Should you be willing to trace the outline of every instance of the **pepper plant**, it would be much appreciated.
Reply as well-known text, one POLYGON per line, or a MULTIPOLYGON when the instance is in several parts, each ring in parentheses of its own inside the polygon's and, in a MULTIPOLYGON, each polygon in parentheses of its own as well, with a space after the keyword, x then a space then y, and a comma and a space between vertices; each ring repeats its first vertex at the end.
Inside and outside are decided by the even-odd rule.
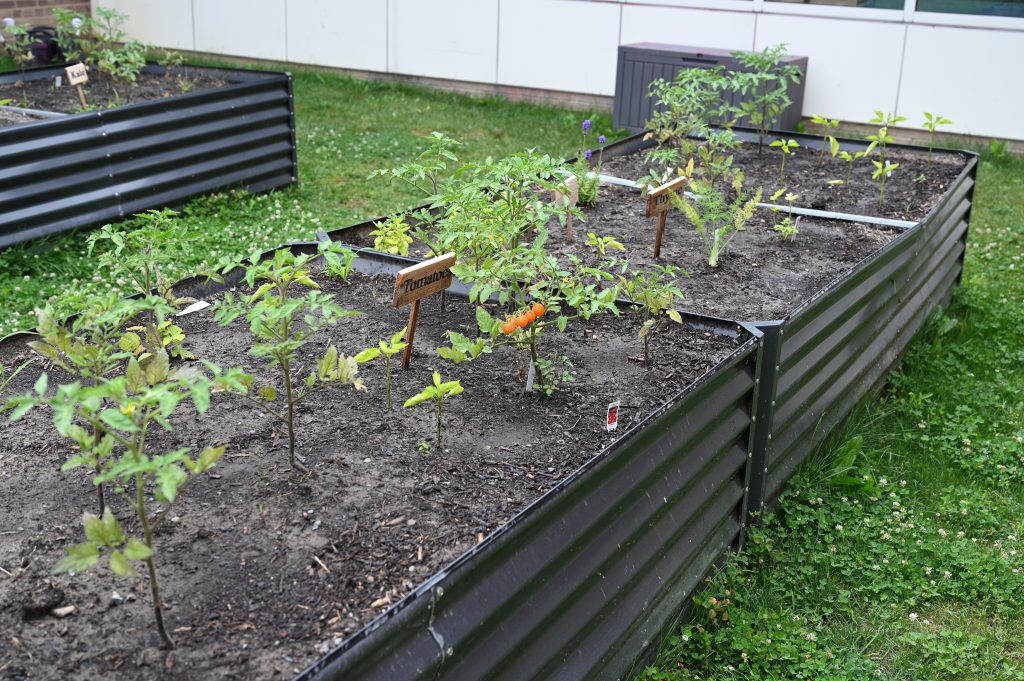
POLYGON ((877 146, 879 156, 879 160, 883 167, 887 165, 886 154, 888 144, 895 141, 893 137, 889 134, 889 128, 900 122, 907 120, 906 117, 896 116, 891 113, 884 113, 880 110, 875 110, 875 117, 870 120, 871 123, 878 123, 880 126, 876 133, 872 135, 864 136, 868 141, 877 146))
POLYGON ((799 143, 795 140, 789 139, 779 139, 771 142, 770 146, 774 148, 779 148, 781 153, 780 170, 780 183, 785 184, 784 173, 784 169, 786 157, 794 152, 793 150, 800 147, 799 143))
POLYGON ((356 363, 364 363, 379 358, 383 358, 386 375, 386 404, 388 411, 392 409, 391 390, 391 361, 393 357, 404 350, 408 344, 403 341, 408 327, 404 327, 400 331, 393 335, 388 343, 383 340, 379 340, 378 348, 368 348, 355 355, 356 363))
POLYGON ((871 142, 866 149, 852 154, 848 151, 843 150, 838 153, 838 157, 847 162, 847 174, 845 184, 851 182, 854 163, 859 160, 869 155, 878 144, 875 142, 871 142))
POLYGON ((703 180, 691 180, 690 187, 693 199, 670 191, 670 200, 691 222, 702 239, 708 252, 708 263, 710 267, 716 267, 720 256, 725 250, 739 231, 743 230, 747 221, 753 216, 762 194, 762 189, 758 188, 752 197, 743 187, 743 174, 737 174, 732 183, 733 196, 731 200, 721 191, 703 180))
POLYGON ((942 125, 952 125, 953 121, 942 116, 932 114, 924 111, 925 121, 921 126, 925 129, 929 131, 929 156, 928 167, 931 168, 936 128, 942 125))
POLYGON ((679 312, 671 307, 678 301, 683 300, 683 292, 677 284, 678 276, 687 274, 683 269, 670 265, 654 265, 644 271, 631 271, 628 276, 620 275, 621 289, 636 311, 640 314, 642 321, 638 334, 643 344, 643 355, 639 358, 633 358, 645 363, 649 361, 649 350, 650 340, 661 327, 666 318, 681 324, 682 318, 679 312))
MULTIPOLYGON (((83 571, 99 562, 101 551, 109 552, 109 567, 120 576, 136 576, 134 561, 146 564, 157 630, 165 647, 174 648, 163 619, 163 608, 154 557, 153 514, 146 506, 149 489, 165 511, 178 499, 183 488, 192 479, 213 467, 224 453, 224 446, 207 446, 193 459, 187 447, 154 454, 150 435, 157 426, 171 432, 170 420, 181 404, 190 400, 201 414, 207 410, 212 390, 241 388, 242 372, 236 368, 224 372, 209 364, 213 378, 195 369, 172 369, 167 352, 161 348, 141 360, 130 356, 123 371, 101 375, 87 384, 79 380, 58 387, 48 395, 48 374, 41 374, 31 393, 7 402, 11 421, 21 418, 31 407, 45 405, 52 410, 55 430, 76 443, 80 452, 61 467, 64 472, 84 465, 96 472, 94 482, 98 485, 108 484, 134 510, 143 538, 127 537, 108 506, 97 516, 86 513, 83 522, 87 541, 68 548, 68 555, 57 564, 55 571, 83 571)), ((143 302, 158 319, 169 310, 161 300, 152 297, 143 302)))
POLYGON ((803 75, 796 65, 783 63, 787 54, 786 43, 767 47, 761 52, 736 51, 732 55, 740 64, 742 69, 733 72, 729 81, 730 88, 741 95, 742 99, 734 111, 738 115, 747 117, 758 132, 758 152, 762 150, 763 142, 772 126, 781 116, 791 103, 788 93, 789 83, 799 83, 803 75))
POLYGON ((436 406, 436 436, 435 453, 439 455, 442 450, 442 414, 444 401, 460 394, 464 391, 459 380, 442 382, 440 372, 433 372, 433 384, 426 387, 419 393, 407 399, 404 404, 404 408, 410 408, 426 402, 433 401, 436 406))
MULTIPOLYGON (((319 330, 334 324, 338 319, 359 313, 343 309, 333 302, 333 296, 321 293, 319 285, 310 277, 309 267, 316 254, 293 254, 289 249, 279 249, 271 258, 262 262, 254 255, 245 270, 245 282, 256 290, 247 300, 236 300, 230 291, 213 308, 215 320, 224 326, 244 314, 257 341, 250 349, 250 354, 278 368, 283 389, 283 406, 276 407, 279 395, 279 388, 268 384, 254 391, 255 383, 251 378, 246 383, 243 395, 267 414, 281 422, 288 431, 288 461, 293 469, 308 474, 308 469, 298 461, 295 451, 296 437, 294 417, 298 404, 308 396, 331 385, 351 385, 360 392, 366 389, 359 377, 355 357, 341 356, 333 345, 328 347, 304 380, 298 380, 299 352, 319 330), (295 295, 295 288, 308 289, 304 295, 295 295)), ((234 268, 229 265, 225 273, 234 268)))
POLYGON ((872 160, 875 169, 872 174, 872 180, 879 180, 880 184, 879 209, 882 209, 884 203, 885 189, 886 181, 889 175, 899 167, 900 163, 888 163, 884 164, 880 161, 872 160))
POLYGON ((825 151, 827 147, 829 149, 832 157, 836 157, 839 151, 840 144, 834 134, 841 122, 837 119, 829 119, 817 114, 812 116, 811 123, 821 126, 824 141, 828 145, 823 144, 820 151, 817 163, 819 166, 824 158, 825 151))

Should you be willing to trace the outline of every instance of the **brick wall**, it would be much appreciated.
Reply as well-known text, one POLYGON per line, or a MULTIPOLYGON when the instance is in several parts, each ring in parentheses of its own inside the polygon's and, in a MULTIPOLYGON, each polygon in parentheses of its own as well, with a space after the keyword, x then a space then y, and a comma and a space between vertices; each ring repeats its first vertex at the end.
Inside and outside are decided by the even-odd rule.
POLYGON ((50 0, 0 0, 0 18, 11 17, 19 24, 29 27, 40 25, 54 26, 53 8, 63 8, 80 12, 84 14, 90 14, 90 0, 70 0, 63 2, 54 2, 50 0))

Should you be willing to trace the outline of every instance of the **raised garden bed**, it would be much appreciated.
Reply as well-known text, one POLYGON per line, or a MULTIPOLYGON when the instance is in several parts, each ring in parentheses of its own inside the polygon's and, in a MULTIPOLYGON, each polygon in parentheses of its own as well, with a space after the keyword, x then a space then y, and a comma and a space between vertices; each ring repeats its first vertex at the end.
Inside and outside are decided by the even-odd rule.
MULTIPOLYGON (((222 87, 180 94, 132 104, 0 128, 0 162, 6 170, 0 182, 0 247, 68 230, 110 222, 152 208, 176 206, 197 195, 235 187, 257 193, 297 183, 293 100, 290 74, 205 68, 189 69, 190 77, 209 84, 226 83, 222 87)), ((24 75, 31 89, 36 82, 50 84, 64 72, 62 66, 31 69, 24 75)), ((0 74, 0 84, 22 81, 22 73, 0 74)), ((161 67, 146 66, 145 73, 165 82, 161 67)), ((11 85, 13 103, 20 102, 20 89, 11 85)), ((64 94, 78 100, 73 88, 64 87, 64 94)))
MULTIPOLYGON (((753 335, 735 324, 693 316, 658 338, 658 362, 634 363, 636 322, 627 314, 584 322, 545 340, 572 360, 576 379, 552 399, 520 396, 516 352, 508 348, 455 370, 467 392, 448 406, 444 454, 423 458, 415 446, 433 434, 429 410, 383 410, 381 369, 369 364, 362 369, 372 394, 337 389, 310 399, 300 413, 300 450, 314 474, 300 480, 285 472, 285 443, 269 421, 236 398, 216 395, 207 418, 181 414, 173 433, 159 436, 160 448, 228 443, 226 459, 181 500, 156 536, 169 625, 180 646, 170 657, 157 649, 144 582, 122 582, 100 572, 54 577, 49 572, 68 544, 80 540, 79 516, 96 498, 86 475, 57 474, 71 447, 52 436, 51 414, 36 409, 23 421, 6 427, 0 462, 1 505, 12 526, 0 549, 0 565, 12 575, 3 583, 2 627, 11 644, 0 665, 12 677, 63 678, 75 673, 107 677, 287 678, 328 651, 303 677, 334 678, 526 678, 544 669, 586 678, 619 678, 675 616, 677 608, 723 550, 740 542, 756 390, 758 347, 753 335), (605 407, 614 399, 622 402, 620 432, 605 432, 605 407), (52 617, 54 607, 77 606, 66 620, 52 617)), ((355 274, 348 286, 316 277, 347 307, 363 310, 315 340, 353 352, 391 334, 405 323, 405 311, 389 308, 393 277, 355 274)), ((453 371, 433 354, 447 329, 474 330, 473 307, 449 294, 443 311, 435 298, 423 306, 411 370, 396 375, 398 402, 428 383, 431 370, 453 371)), ((258 375, 268 370, 245 353, 251 341, 244 321, 219 329, 203 311, 179 318, 195 355, 226 365, 240 364, 258 375)), ((355 262, 369 272, 393 271, 397 265, 368 254, 355 262)), ((0 361, 27 356, 20 336, 0 346, 0 361)), ((34 366, 20 374, 8 392, 28 391, 39 373, 34 366)))

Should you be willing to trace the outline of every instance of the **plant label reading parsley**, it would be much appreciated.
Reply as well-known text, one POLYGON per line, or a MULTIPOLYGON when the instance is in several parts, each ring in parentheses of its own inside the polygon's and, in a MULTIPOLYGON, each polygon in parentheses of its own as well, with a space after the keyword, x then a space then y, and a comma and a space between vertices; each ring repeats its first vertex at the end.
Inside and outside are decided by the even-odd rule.
POLYGON ((607 409, 606 422, 606 428, 608 432, 612 432, 616 430, 618 426, 620 401, 616 401, 609 404, 607 409))
MULTIPOLYGON (((552 201, 558 205, 565 205, 566 200, 568 200, 567 209, 575 208, 579 199, 579 181, 575 175, 569 174, 563 183, 567 189, 569 193, 565 194, 557 189, 552 190, 552 201)), ((566 216, 567 241, 573 242, 573 216, 570 214, 566 216)))
POLYGON ((658 223, 653 254, 655 258, 660 257, 660 249, 665 227, 667 213, 672 205, 669 196, 671 192, 682 192, 689 178, 685 176, 681 176, 650 191, 647 198, 647 218, 658 216, 658 223))
POLYGON ((412 303, 411 307, 405 349, 402 361, 402 368, 407 369, 410 361, 416 324, 418 319, 420 299, 449 288, 453 280, 451 268, 455 263, 456 257, 454 253, 448 253, 398 271, 396 275, 393 305, 399 307, 412 303))

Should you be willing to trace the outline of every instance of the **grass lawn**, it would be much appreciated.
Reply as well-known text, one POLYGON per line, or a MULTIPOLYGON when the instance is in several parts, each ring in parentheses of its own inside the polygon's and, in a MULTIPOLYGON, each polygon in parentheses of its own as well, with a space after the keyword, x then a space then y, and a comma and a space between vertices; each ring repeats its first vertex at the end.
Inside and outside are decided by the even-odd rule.
POLYGON ((1024 251, 1024 159, 986 158, 980 168, 963 284, 945 314, 935 317, 913 345, 878 402, 863 405, 847 427, 792 483, 775 516, 749 538, 745 550, 695 600, 692 622, 670 636, 656 661, 641 677, 646 681, 697 679, 887 679, 894 680, 1024 679, 1024 329, 1024 285, 1020 276, 1024 251))
MULTIPOLYGON (((426 146, 421 138, 439 130, 464 143, 459 152, 461 160, 480 160, 489 155, 500 157, 532 147, 558 157, 576 156, 582 118, 593 118, 594 131, 610 135, 610 116, 509 102, 498 98, 481 99, 399 85, 368 82, 302 70, 294 73, 300 185, 295 189, 255 197, 238 194, 197 199, 184 208, 171 254, 179 268, 171 276, 192 274, 224 257, 238 259, 294 239, 314 240, 316 230, 340 227, 398 210, 423 199, 401 185, 367 178, 373 170, 393 167, 414 159, 426 146)), ((74 292, 62 302, 63 311, 73 311, 82 295, 105 292, 120 285, 88 257, 84 230, 0 251, 0 337, 35 325, 33 310, 52 296, 74 292)))

